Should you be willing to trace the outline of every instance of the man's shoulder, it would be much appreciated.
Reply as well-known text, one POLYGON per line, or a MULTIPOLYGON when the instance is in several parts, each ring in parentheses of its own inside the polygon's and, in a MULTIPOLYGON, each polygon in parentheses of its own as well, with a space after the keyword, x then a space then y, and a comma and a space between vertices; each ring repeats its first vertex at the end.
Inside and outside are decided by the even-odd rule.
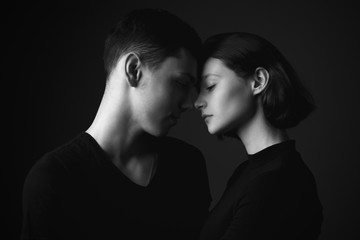
POLYGON ((40 194, 48 193, 54 191, 63 191, 66 187, 64 186, 72 186, 71 179, 74 179, 74 176, 81 174, 83 163, 81 159, 82 151, 76 143, 77 137, 61 145, 46 153, 36 161, 29 171, 25 179, 23 192, 28 198, 35 197, 40 194))
POLYGON ((79 147, 76 143, 76 138, 75 138, 47 152, 36 161, 30 170, 27 178, 36 176, 40 176, 47 177, 63 175, 63 174, 74 166, 79 165, 78 159, 81 154, 81 151, 79 147))
POLYGON ((161 139, 162 143, 158 150, 160 150, 161 166, 172 176, 167 176, 171 179, 176 179, 177 184, 185 186, 187 184, 194 186, 198 186, 198 184, 203 184, 205 189, 208 186, 206 182, 208 181, 206 163, 204 156, 198 148, 191 144, 183 140, 178 139, 173 137, 165 137, 161 139), (184 173, 186 173, 186 179, 184 179, 184 173))
POLYGON ((179 154, 183 152, 190 153, 198 154, 201 153, 199 149, 193 145, 185 141, 174 137, 168 136, 161 138, 160 145, 160 147, 164 150, 169 151, 167 152, 179 153, 179 154))
POLYGON ((202 168, 205 166, 205 159, 203 153, 195 146, 183 140, 173 137, 166 136, 162 138, 159 148, 162 156, 167 158, 172 159, 171 162, 181 162, 185 166, 190 163, 193 167, 196 165, 202 168))
POLYGON ((77 158, 82 154, 82 150, 81 149, 76 142, 76 138, 73 139, 47 152, 38 160, 34 166, 38 166, 47 167, 53 166, 53 167, 66 164, 69 162, 73 162, 72 160, 77 158))

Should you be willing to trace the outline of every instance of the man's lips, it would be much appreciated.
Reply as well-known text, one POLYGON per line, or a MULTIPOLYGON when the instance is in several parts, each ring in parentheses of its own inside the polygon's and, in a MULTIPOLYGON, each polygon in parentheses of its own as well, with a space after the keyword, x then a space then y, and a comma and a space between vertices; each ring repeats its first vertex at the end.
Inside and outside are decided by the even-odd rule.
POLYGON ((171 115, 170 118, 177 120, 180 118, 180 115, 171 115))
POLYGON ((180 115, 170 115, 170 120, 174 123, 172 124, 176 124, 178 121, 180 117, 180 115))

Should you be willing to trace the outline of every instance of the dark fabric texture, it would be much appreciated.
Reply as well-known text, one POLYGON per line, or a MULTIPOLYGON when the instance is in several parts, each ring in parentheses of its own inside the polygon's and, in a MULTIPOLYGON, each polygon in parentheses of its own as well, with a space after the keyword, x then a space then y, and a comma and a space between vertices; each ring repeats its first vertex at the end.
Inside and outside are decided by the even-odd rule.
POLYGON ((43 156, 33 167, 26 178, 23 191, 23 220, 22 239, 149 239, 197 239, 202 225, 208 214, 208 210, 211 200, 205 162, 201 152, 192 146, 179 140, 168 137, 160 138, 156 145, 158 149, 158 166, 155 174, 148 187, 143 187, 134 183, 109 161, 105 153, 91 136, 86 133, 82 133, 70 142, 43 156))
POLYGON ((321 204, 318 197, 316 184, 313 175, 303 161, 300 155, 296 150, 294 140, 290 140, 269 147, 253 155, 248 155, 248 160, 239 165, 229 180, 226 188, 220 200, 211 212, 201 232, 201 240, 233 240, 237 239, 245 240, 254 239, 258 240, 265 239, 299 239, 310 240, 318 238, 323 217, 321 204))

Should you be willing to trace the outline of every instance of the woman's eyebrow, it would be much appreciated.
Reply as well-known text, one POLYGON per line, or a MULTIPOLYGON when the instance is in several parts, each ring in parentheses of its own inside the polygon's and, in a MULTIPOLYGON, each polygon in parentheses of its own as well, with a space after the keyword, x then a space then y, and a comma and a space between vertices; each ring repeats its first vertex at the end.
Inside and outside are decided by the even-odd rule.
POLYGON ((212 76, 216 77, 220 77, 220 75, 212 73, 210 74, 206 74, 202 76, 202 80, 206 80, 208 77, 212 76))

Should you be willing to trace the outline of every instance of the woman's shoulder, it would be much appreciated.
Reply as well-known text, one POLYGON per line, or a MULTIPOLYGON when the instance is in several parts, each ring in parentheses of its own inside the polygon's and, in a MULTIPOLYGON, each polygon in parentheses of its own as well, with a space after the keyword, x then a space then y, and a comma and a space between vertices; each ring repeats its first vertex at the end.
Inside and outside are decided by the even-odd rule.
POLYGON ((305 163, 302 158, 300 154, 296 151, 292 152, 288 152, 272 162, 267 166, 263 166, 263 168, 253 175, 252 179, 249 179, 247 187, 248 191, 264 192, 265 193, 269 192, 269 193, 278 191, 287 194, 293 194, 297 192, 307 191, 309 189, 316 189, 316 184, 315 179, 311 171, 305 163))

